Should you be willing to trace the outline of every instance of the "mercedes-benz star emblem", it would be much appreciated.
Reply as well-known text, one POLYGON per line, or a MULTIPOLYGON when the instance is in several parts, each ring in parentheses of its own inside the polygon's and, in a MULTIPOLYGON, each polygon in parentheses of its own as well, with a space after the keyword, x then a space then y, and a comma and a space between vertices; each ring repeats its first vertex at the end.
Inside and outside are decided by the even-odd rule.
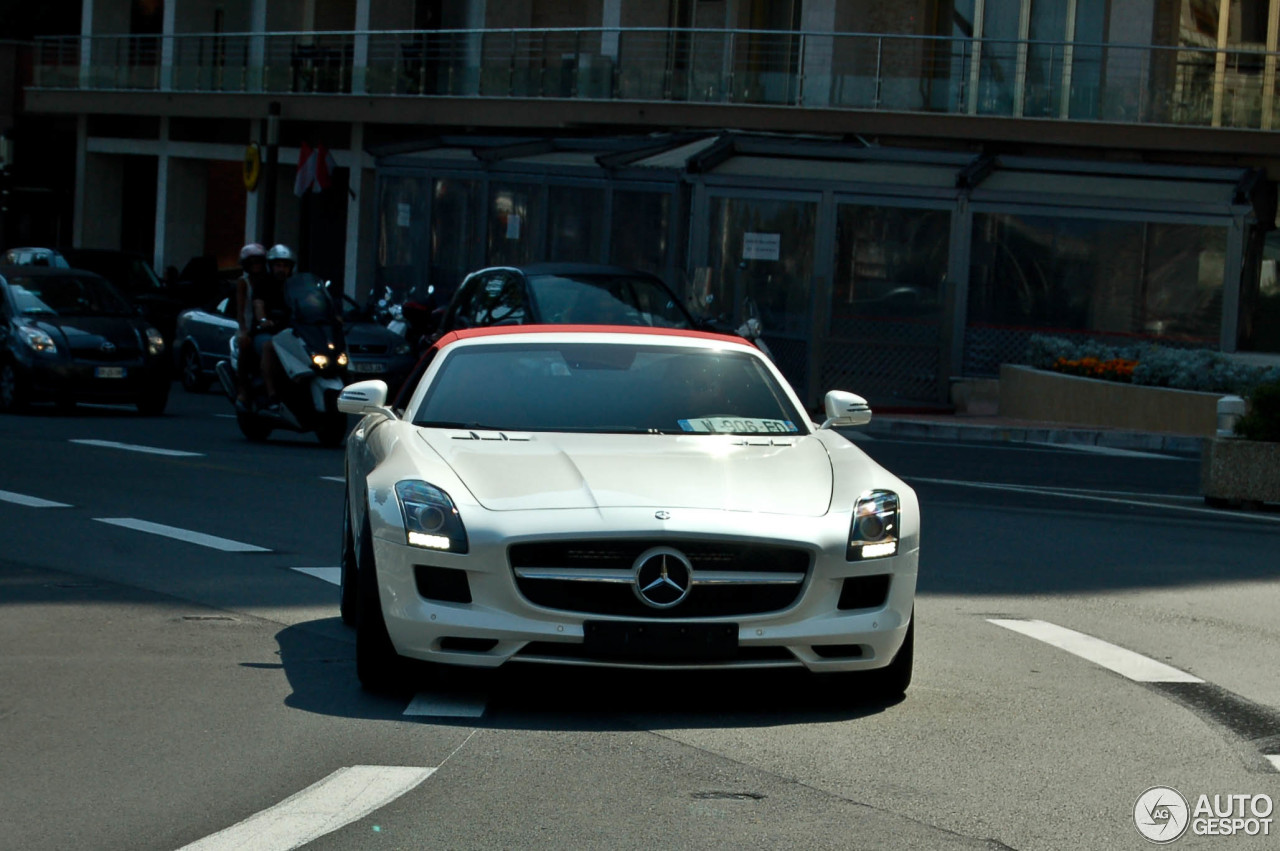
POLYGON ((691 562, 682 552, 669 547, 654 547, 641 554, 633 564, 633 589, 637 597, 648 606, 659 609, 669 609, 681 603, 688 595, 692 587, 693 573, 691 562))
POLYGON ((655 518, 661 520, 666 520, 670 519, 671 515, 670 511, 664 510, 659 510, 655 512, 655 518))
POLYGON ((109 353, 115 351, 116 347, 111 341, 107 340, 102 343, 100 347, 101 351, 105 353, 109 353))

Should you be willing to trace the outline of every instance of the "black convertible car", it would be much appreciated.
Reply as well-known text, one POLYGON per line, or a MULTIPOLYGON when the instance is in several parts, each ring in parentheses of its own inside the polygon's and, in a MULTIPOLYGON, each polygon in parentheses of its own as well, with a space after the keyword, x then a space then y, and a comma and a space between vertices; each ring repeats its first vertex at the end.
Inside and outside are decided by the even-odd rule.
POLYGON ((150 415, 162 414, 167 402, 170 384, 169 359, 163 337, 107 280, 90 272, 64 268, 0 266, 0 411, 21 411, 32 401, 52 401, 67 409, 77 402, 127 403, 150 415))

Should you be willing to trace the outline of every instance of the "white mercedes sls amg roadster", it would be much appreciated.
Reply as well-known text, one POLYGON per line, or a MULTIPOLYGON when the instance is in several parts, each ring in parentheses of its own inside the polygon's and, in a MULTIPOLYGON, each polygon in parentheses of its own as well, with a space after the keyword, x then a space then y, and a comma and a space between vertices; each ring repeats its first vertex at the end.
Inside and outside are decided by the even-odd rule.
POLYGON ((420 381, 392 409, 383 381, 364 381, 345 387, 338 406, 362 417, 347 441, 341 601, 343 619, 357 629, 357 672, 364 687, 377 691, 404 688, 405 659, 489 669, 511 662, 655 669, 800 668, 847 677, 849 692, 899 697, 911 682, 920 511, 915 493, 834 429, 869 422, 869 407, 853 393, 833 391, 825 396, 825 423, 814 425, 783 375, 761 352, 739 338, 695 331, 546 325, 452 331, 433 345, 420 381))

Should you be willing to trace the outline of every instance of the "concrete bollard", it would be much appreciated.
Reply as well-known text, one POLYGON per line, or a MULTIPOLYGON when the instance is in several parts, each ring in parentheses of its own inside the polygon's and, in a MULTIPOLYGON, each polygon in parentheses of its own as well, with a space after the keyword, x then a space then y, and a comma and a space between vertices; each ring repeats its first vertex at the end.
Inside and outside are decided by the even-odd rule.
POLYGON ((1246 413, 1246 404, 1244 398, 1234 395, 1221 397, 1217 403, 1217 436, 1221 438, 1235 436, 1235 423, 1246 413))

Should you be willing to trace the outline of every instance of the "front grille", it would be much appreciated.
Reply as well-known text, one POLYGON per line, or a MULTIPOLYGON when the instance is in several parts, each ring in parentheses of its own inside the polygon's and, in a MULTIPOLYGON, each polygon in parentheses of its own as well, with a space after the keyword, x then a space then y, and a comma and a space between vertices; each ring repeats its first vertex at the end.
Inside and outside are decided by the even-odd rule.
POLYGON ((92 347, 76 347, 71 349, 71 357, 75 360, 84 362, 108 364, 136 361, 141 358, 141 350, 136 347, 117 346, 109 351, 105 351, 97 345, 92 347))
POLYGON ((812 554, 801 548, 754 543, 664 540, 611 540, 525 543, 510 546, 508 554, 518 588, 528 601, 542 607, 578 613, 619 617, 663 619, 714 618, 759 614, 783 610, 797 601, 809 572, 812 554), (638 556, 656 546, 667 546, 684 553, 692 566, 693 585, 685 600, 668 609, 653 608, 640 600, 635 592, 631 574, 638 556))
MULTIPOLYGON (((731 657, 705 660, 695 658, 680 660, 658 659, 641 659, 625 660, 630 664, 642 664, 646 661, 669 667, 673 665, 687 664, 692 667, 702 667, 709 663, 727 666, 738 664, 767 664, 772 663, 789 666, 798 664, 795 655, 783 647, 748 647, 739 646, 731 657)), ((536 641, 527 644, 514 658, 557 660, 567 662, 594 662, 610 664, 616 664, 620 661, 616 655, 588 650, 583 644, 536 641)))
POLYGON ((386 354, 388 347, 386 344, 353 344, 348 342, 347 350, 349 355, 363 355, 386 354))

